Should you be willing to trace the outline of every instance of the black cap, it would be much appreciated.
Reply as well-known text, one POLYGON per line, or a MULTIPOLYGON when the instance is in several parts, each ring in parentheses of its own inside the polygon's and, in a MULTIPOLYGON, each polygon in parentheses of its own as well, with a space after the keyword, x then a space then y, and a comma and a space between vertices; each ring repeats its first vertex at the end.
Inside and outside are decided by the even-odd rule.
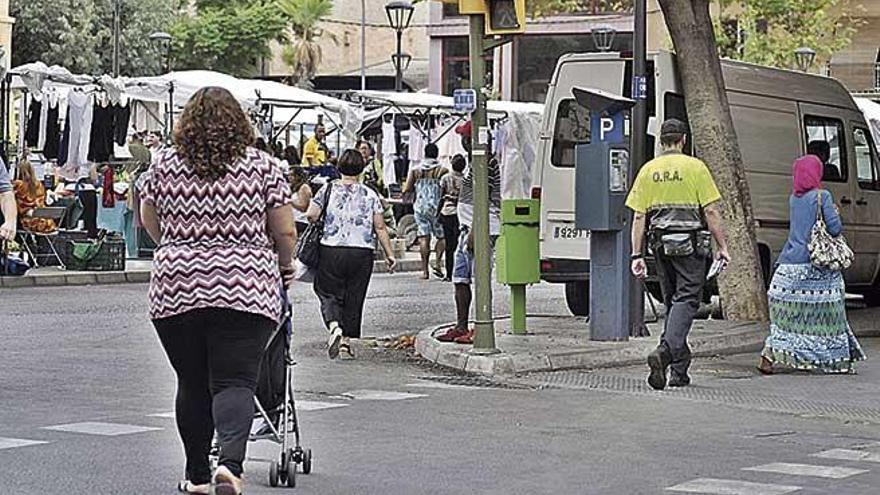
POLYGON ((667 136, 669 137, 686 135, 688 131, 687 125, 682 121, 671 117, 662 123, 660 133, 661 137, 667 136))

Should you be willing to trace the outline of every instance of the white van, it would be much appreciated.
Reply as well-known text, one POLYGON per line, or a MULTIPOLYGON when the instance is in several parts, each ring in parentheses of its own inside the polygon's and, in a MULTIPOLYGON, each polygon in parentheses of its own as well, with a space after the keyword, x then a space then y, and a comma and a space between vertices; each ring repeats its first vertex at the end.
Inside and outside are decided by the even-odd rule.
MULTIPOLYGON (((849 292, 864 294, 868 305, 880 304, 878 273, 880 266, 880 177, 877 154, 868 125, 849 93, 837 80, 821 76, 724 60, 722 66, 731 111, 747 174, 758 230, 759 253, 767 282, 774 262, 787 238, 792 161, 818 146, 828 155, 824 185, 832 192, 840 209, 847 236, 856 253, 855 262, 845 275, 849 292)), ((542 200, 541 223, 541 270, 544 281, 565 284, 568 307, 576 316, 589 314, 589 233, 574 227, 574 145, 590 142, 589 112, 573 99, 573 87, 590 87, 629 97, 632 60, 615 53, 568 54, 560 58, 548 91, 538 153, 538 169, 532 196, 542 200)), ((649 56, 648 107, 648 160, 659 152, 659 142, 655 137, 663 120, 674 117, 687 122, 687 114, 673 54, 662 52, 649 56)), ((659 293, 657 282, 649 278, 649 291, 659 293)))

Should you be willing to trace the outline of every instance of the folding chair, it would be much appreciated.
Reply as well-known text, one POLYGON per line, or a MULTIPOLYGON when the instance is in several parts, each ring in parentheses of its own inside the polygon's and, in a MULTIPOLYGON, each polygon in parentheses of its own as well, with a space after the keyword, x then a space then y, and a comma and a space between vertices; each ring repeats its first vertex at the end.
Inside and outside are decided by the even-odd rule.
MULTIPOLYGON (((50 253, 40 253, 40 256, 46 257, 55 258, 62 269, 66 269, 63 259, 59 254, 56 245, 56 241, 58 237, 58 230, 48 233, 34 232, 21 227, 19 234, 22 238, 22 244, 30 257, 33 260, 35 268, 40 266, 37 255, 34 251, 38 251, 38 239, 41 238, 45 240, 49 247, 50 253)), ((60 207, 46 207, 44 208, 36 208, 33 213, 33 217, 38 218, 54 220, 59 229, 68 208, 60 207)))

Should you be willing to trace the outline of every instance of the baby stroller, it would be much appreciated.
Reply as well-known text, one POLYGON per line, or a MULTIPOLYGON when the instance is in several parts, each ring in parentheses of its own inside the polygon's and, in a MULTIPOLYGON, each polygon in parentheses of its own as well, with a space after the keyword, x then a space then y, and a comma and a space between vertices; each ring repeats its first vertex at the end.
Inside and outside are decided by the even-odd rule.
MULTIPOLYGON (((272 488, 285 484, 291 488, 296 487, 296 476, 299 465, 303 474, 310 474, 312 470, 312 450, 301 447, 299 424, 297 417, 294 397, 293 370, 294 362, 291 342, 293 330, 292 321, 292 306, 285 291, 282 291, 283 307, 283 314, 281 322, 269 339, 261 366, 255 397, 255 419, 262 419, 264 424, 258 431, 250 436, 250 441, 269 440, 280 445, 279 457, 271 462, 269 472, 269 483, 272 488), (290 438, 293 434, 293 444, 291 448, 290 438)), ((219 446, 215 440, 210 459, 214 468, 219 458, 219 446)))

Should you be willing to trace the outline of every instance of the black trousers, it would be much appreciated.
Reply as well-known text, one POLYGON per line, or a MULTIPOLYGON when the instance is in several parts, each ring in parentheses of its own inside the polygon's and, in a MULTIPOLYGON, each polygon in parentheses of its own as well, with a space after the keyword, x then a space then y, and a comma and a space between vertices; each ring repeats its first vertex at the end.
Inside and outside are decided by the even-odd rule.
POLYGON ((361 332, 363 308, 374 264, 374 251, 370 249, 346 247, 336 247, 320 246, 320 261, 313 288, 319 299, 323 320, 328 327, 331 322, 337 322, 341 327, 345 337, 360 338, 361 332))
POLYGON ((657 253, 657 267, 666 310, 666 316, 663 333, 661 337, 660 349, 667 353, 671 361, 672 372, 680 376, 686 376, 691 362, 691 350, 686 342, 695 316, 699 308, 705 281, 707 257, 697 254, 681 257, 670 257, 657 253))
POLYGON ((212 308, 194 310, 175 317, 153 321, 170 362, 177 375, 176 417, 186 456, 186 478, 196 484, 210 483, 211 472, 208 457, 215 429, 220 447, 220 465, 224 465, 236 476, 241 476, 254 410, 254 396, 264 349, 277 323, 263 316, 227 309, 212 308))
POLYGON ((451 279, 454 268, 454 258, 456 250, 458 246, 458 242, 460 231, 459 223, 457 215, 441 215, 440 218, 443 229, 446 242, 445 253, 446 277, 451 279))

